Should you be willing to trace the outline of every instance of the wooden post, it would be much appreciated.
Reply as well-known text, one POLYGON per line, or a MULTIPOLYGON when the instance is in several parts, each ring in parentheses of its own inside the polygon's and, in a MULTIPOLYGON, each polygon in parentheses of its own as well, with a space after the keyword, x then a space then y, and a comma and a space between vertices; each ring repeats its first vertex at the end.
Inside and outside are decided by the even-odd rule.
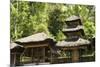
POLYGON ((16 53, 14 53, 14 66, 16 63, 16 53))
POLYGON ((31 54, 32 60, 31 62, 33 63, 34 62, 33 53, 33 48, 31 48, 32 56, 31 54))
POLYGON ((53 57, 51 52, 50 62, 52 65, 53 61, 53 57))
POLYGON ((18 53, 16 53, 16 58, 15 65, 18 66, 20 65, 20 54, 18 53))
POLYGON ((16 61, 16 57, 15 53, 11 53, 10 60, 10 64, 11 66, 15 66, 16 61))
POLYGON ((53 53, 51 52, 52 50, 50 47, 50 63, 52 64, 54 59, 53 58, 53 53))
POLYGON ((37 66, 39 63, 39 54, 38 50, 39 48, 37 46, 35 53, 36 51, 36 55, 35 62, 37 66))
POLYGON ((43 47, 43 62, 45 62, 45 47, 43 47))
POLYGON ((79 60, 79 52, 77 48, 75 48, 74 50, 73 48, 72 55, 72 62, 78 62, 79 60))

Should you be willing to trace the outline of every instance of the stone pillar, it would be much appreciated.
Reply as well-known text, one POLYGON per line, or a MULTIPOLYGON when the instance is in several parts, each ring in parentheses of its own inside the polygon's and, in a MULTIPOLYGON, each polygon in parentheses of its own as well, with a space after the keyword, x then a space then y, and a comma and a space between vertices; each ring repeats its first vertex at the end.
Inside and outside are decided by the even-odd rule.
POLYGON ((75 48, 74 50, 73 48, 72 55, 72 62, 78 62, 79 60, 79 52, 77 48, 75 48))

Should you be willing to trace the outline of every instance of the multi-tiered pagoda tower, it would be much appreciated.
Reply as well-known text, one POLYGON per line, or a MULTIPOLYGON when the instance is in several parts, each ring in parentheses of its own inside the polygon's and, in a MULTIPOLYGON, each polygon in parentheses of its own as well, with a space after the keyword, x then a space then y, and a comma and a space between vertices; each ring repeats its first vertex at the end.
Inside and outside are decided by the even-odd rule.
POLYGON ((66 40, 61 41, 56 44, 56 46, 65 51, 69 51, 70 49, 71 53, 70 56, 71 54, 71 61, 74 62, 78 62, 80 58, 80 54, 79 50, 81 49, 85 49, 87 46, 88 45, 91 43, 87 40, 83 39, 83 36, 86 34, 84 32, 82 23, 80 17, 76 16, 72 16, 70 17, 65 21, 66 25, 64 27, 63 32, 66 37, 66 40))
POLYGON ((65 21, 66 24, 64 30, 63 28, 63 33, 67 36, 67 40, 72 40, 70 41, 76 40, 83 37, 84 35, 84 33, 82 23, 79 17, 75 16, 72 16, 68 18, 67 21, 65 21))

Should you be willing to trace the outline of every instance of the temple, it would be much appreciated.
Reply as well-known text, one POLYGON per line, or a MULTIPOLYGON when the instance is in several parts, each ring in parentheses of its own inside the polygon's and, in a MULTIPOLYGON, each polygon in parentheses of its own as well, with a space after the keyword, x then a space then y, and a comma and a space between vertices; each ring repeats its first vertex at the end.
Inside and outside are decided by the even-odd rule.
MULTIPOLYGON (((66 37, 66 39, 58 42, 56 42, 52 39, 54 38, 49 37, 46 33, 43 32, 34 34, 30 36, 18 39, 13 42, 12 41, 10 45, 11 55, 11 65, 22 65, 31 63, 32 64, 42 64, 47 63, 51 64, 56 63, 61 63, 76 62, 80 62, 83 56, 82 57, 82 53, 86 52, 83 50, 87 50, 87 48, 91 46, 91 42, 88 40, 84 39, 85 33, 84 34, 83 24, 80 18, 81 17, 76 16, 72 16, 68 18, 67 18, 65 22, 67 24, 65 24, 63 29, 62 30, 62 31, 66 37)), ((85 57, 87 57, 86 55, 85 57)))

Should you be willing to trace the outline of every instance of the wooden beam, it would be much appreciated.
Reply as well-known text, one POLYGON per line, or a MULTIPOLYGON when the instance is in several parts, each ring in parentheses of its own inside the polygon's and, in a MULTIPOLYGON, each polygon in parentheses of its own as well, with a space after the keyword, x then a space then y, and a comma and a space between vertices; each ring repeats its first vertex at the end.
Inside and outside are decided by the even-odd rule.
POLYGON ((31 44, 23 46, 26 48, 30 48, 33 47, 31 48, 40 47, 49 47, 47 46, 49 45, 45 44, 40 45, 42 44, 38 45, 39 44, 35 45, 29 45, 31 44))
POLYGON ((69 50, 80 49, 85 49, 87 47, 85 46, 79 46, 75 47, 57 47, 63 50, 69 50))

